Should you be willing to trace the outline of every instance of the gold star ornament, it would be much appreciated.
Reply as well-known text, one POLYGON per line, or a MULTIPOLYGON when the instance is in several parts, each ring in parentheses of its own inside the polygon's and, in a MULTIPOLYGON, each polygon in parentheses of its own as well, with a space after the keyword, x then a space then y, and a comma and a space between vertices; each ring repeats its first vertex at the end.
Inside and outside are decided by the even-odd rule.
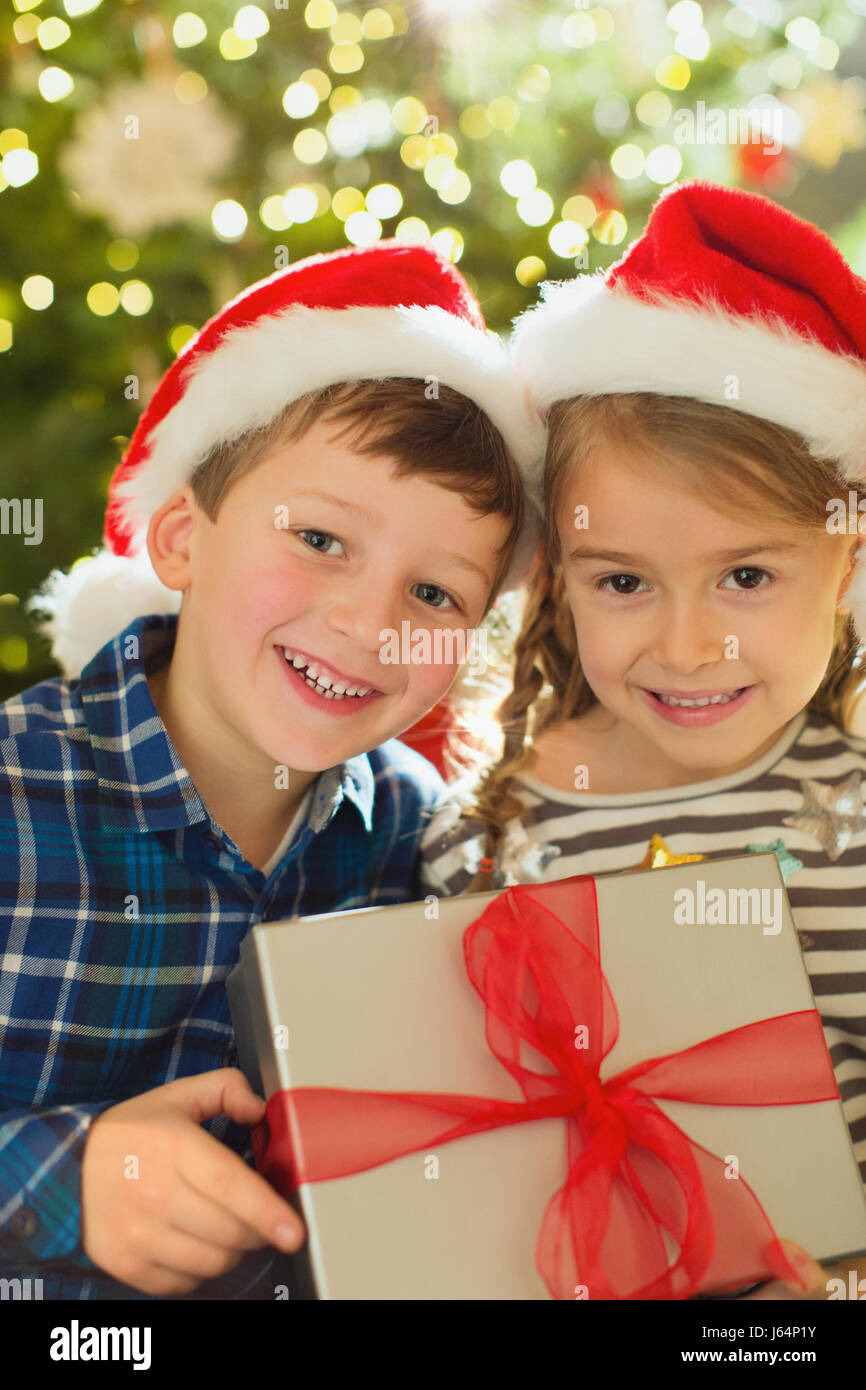
POLYGON ((784 819, 784 824, 801 830, 818 841, 832 861, 837 860, 849 845, 856 834, 866 829, 866 810, 863 803, 861 772, 852 772, 844 781, 834 786, 806 778, 800 781, 804 805, 797 814, 784 819))
POLYGON ((653 834, 646 853, 637 868, 642 869, 652 869, 679 864, 702 861, 707 857, 701 854, 676 854, 672 852, 667 844, 659 834, 653 834))

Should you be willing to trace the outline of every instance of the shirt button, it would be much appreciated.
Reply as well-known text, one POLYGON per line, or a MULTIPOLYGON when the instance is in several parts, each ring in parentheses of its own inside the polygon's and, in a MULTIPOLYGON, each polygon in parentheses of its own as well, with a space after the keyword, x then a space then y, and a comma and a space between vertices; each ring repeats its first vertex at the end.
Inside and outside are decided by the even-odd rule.
POLYGON ((11 1217, 8 1224, 9 1233, 15 1238, 21 1240, 27 1240, 34 1235, 39 1225, 39 1217, 33 1209, 26 1207, 20 1207, 11 1217))
POLYGON ((209 847, 220 852, 224 847, 222 839, 212 832, 208 831, 204 836, 205 842, 209 847))
POLYGON ((221 1057, 221 1065, 225 1067, 233 1067, 238 1065, 238 1053, 235 1046, 231 1046, 224 1051, 221 1057))

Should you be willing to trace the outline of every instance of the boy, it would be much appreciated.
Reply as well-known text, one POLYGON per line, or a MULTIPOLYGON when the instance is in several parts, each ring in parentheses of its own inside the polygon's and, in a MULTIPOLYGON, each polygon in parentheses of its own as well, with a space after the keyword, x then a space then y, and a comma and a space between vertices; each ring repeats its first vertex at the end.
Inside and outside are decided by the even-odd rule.
POLYGON ((534 509, 525 521, 520 473, 531 483, 541 455, 538 431, 460 273, 426 249, 387 242, 303 261, 244 291, 211 320, 165 374, 111 483, 103 554, 50 579, 41 597, 65 677, 44 682, 0 707, 0 746, 7 778, 0 790, 0 901, 6 901, 0 988, 8 1021, 0 1052, 0 1275, 41 1278, 45 1298, 273 1297, 273 1248, 296 1250, 304 1235, 294 1211, 249 1166, 248 1129, 265 1111, 237 1068, 224 982, 248 928, 257 921, 405 900, 418 896, 412 865, 425 814, 444 786, 432 767, 395 740, 449 688, 458 665, 389 665, 383 655, 389 631, 448 627, 470 637, 498 591, 517 577, 534 540, 534 509))

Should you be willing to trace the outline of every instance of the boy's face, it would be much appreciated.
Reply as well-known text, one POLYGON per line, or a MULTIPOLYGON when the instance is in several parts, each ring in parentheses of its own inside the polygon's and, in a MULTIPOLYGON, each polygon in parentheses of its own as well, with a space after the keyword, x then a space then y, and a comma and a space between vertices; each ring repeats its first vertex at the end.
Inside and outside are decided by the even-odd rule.
POLYGON ((754 760, 775 741, 785 724, 806 706, 824 676, 833 645, 835 609, 847 577, 849 553, 858 542, 800 525, 783 525, 762 515, 759 502, 736 518, 712 508, 651 465, 640 467, 605 445, 582 463, 565 491, 557 522, 567 591, 574 618, 582 668, 622 745, 658 776, 660 786, 725 775, 754 760), (586 529, 575 529, 575 506, 588 507, 586 529))
POLYGON ((231 737, 297 771, 319 771, 376 746, 413 725, 449 688, 485 610, 509 524, 501 516, 479 516, 459 495, 419 476, 395 477, 391 457, 359 454, 333 434, 335 425, 320 421, 298 440, 276 448, 228 490, 213 524, 196 504, 190 487, 183 488, 152 518, 147 538, 151 557, 163 581, 185 593, 179 631, 185 682, 195 684, 195 703, 231 737), (455 630, 454 640, 433 639, 437 628, 455 630))

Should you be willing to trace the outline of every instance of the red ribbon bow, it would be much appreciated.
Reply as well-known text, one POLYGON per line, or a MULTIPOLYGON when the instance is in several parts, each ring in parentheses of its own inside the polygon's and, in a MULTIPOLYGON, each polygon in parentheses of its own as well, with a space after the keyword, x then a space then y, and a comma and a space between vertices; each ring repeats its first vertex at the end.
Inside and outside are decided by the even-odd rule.
POLYGON ((567 1178, 545 1209, 536 1250, 536 1265, 554 1299, 572 1298, 585 1290, 590 1298, 685 1299, 704 1289, 729 1290, 791 1269, 761 1204, 743 1178, 726 1178, 724 1161, 695 1143, 654 1104, 659 1099, 712 1105, 757 1106, 811 1103, 839 1097, 817 1010, 772 1017, 714 1037, 679 1052, 645 1061, 602 1081, 598 1071, 620 1032, 616 1006, 599 964, 598 921, 594 879, 583 876, 551 884, 508 889, 463 934, 468 976, 485 1004, 487 1044, 524 1093, 522 1103, 460 1094, 377 1092, 323 1088, 293 1088, 273 1093, 253 1138, 259 1170, 285 1195, 300 1184, 348 1175, 479 1132, 553 1116, 564 1118, 567 1137, 567 1178), (547 1060, 552 1070, 535 1071, 520 1059, 523 1044, 547 1060), (776 1251, 772 1270, 766 1260, 770 1245, 776 1251))

